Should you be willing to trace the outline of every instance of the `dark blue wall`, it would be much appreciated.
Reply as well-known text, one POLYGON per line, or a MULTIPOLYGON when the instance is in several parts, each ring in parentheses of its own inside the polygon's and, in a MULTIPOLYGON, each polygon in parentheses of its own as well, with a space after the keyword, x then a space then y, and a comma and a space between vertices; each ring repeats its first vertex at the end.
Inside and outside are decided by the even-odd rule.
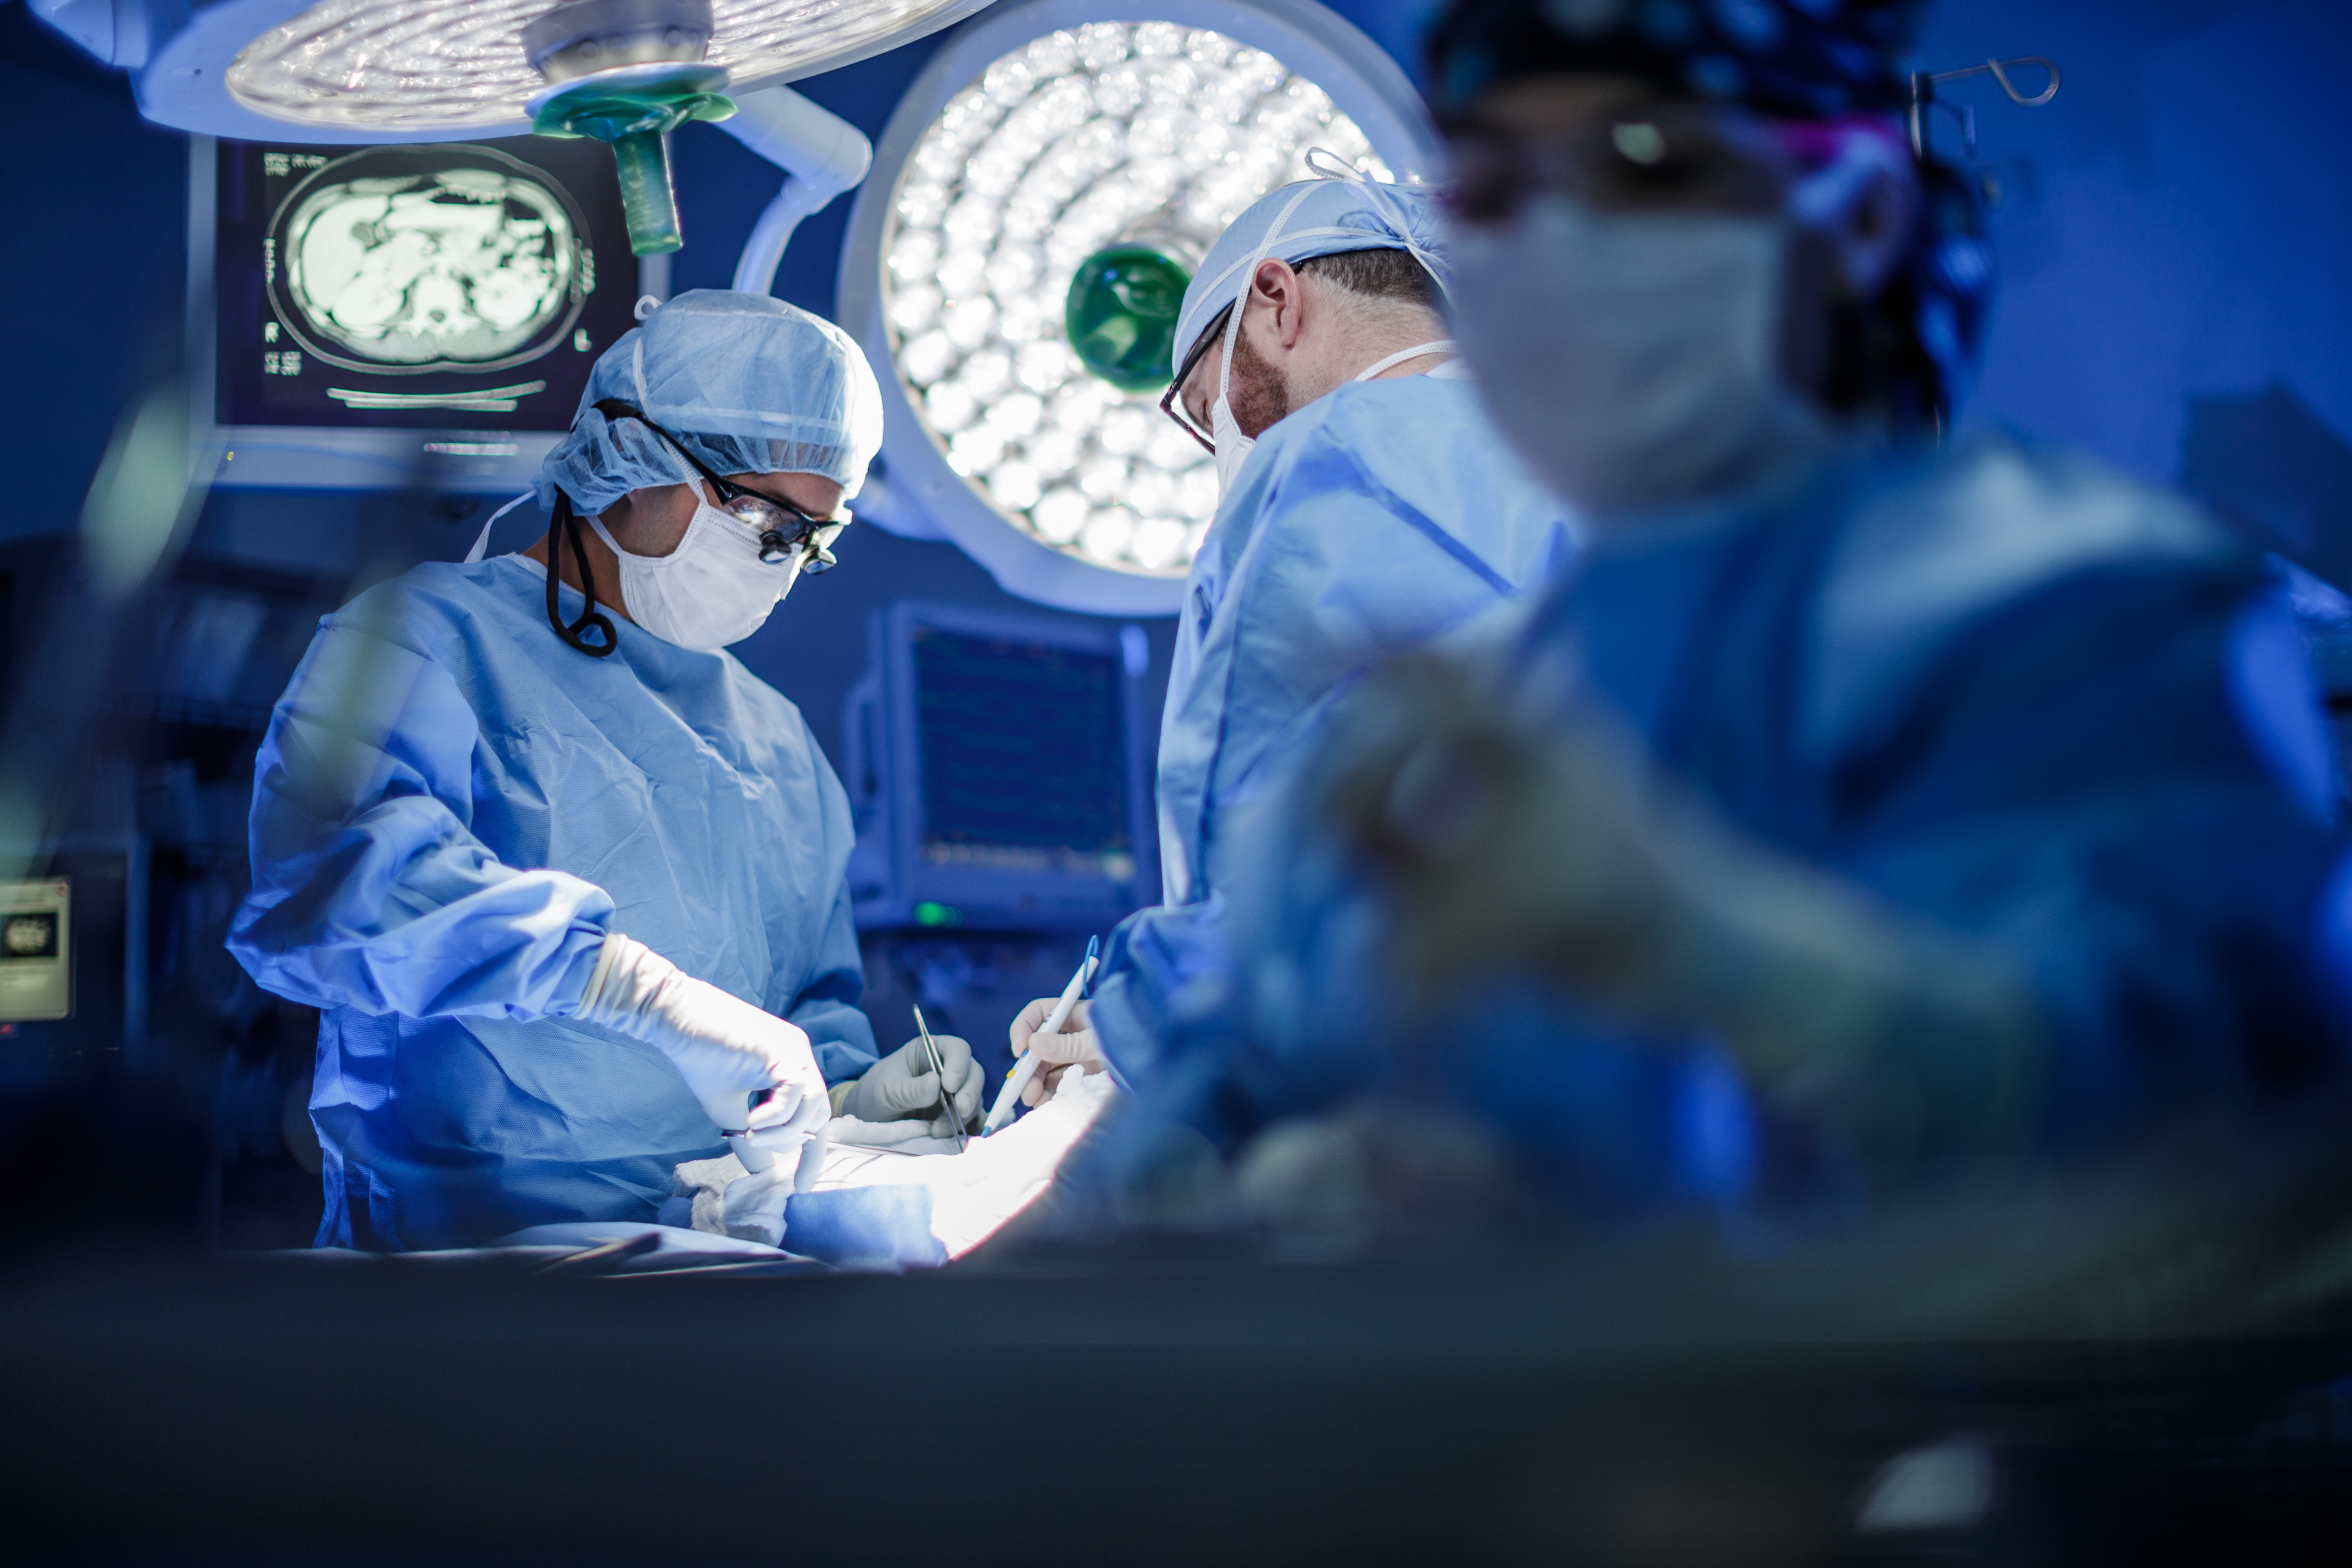
POLYGON ((1943 6, 1921 52, 1932 68, 1996 55, 2048 54, 2065 74, 2058 100, 2041 110, 2015 110, 1982 78, 1960 90, 1979 108, 1980 157, 2007 173, 2019 198, 1995 216, 2002 282, 1978 411, 2083 445, 2127 470, 2161 481, 2176 475, 2189 399, 2215 393, 2247 393, 2279 379, 2341 434, 2352 431, 2352 184, 2343 173, 2343 61, 2352 58, 2352 8, 2338 0, 2083 0, 2062 5, 2026 0, 1978 0, 1943 6))

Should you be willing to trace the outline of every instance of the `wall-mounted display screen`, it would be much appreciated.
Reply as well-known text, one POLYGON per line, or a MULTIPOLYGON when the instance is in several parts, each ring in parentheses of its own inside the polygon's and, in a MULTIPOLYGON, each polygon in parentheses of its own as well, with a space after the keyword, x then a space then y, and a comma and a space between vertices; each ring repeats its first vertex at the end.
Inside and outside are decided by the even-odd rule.
POLYGON ((594 357, 632 325, 638 289, 609 153, 593 142, 526 138, 483 143, 329 148, 224 142, 216 143, 215 420, 221 426, 306 426, 559 431, 567 426, 594 357))

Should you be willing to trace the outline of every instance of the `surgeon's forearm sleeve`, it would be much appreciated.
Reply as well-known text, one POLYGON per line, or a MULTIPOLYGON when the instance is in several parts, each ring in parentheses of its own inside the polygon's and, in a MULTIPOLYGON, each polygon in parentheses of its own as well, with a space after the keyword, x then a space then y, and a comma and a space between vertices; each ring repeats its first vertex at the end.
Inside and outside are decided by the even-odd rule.
POLYGON ((876 1064, 879 1055, 871 1023, 858 1005, 863 992, 864 972, 846 885, 842 886, 817 949, 815 968, 808 981, 777 1011, 808 1034, 820 1068, 829 1084, 837 1084, 857 1078, 876 1064))
POLYGON ((1759 852, 1717 860, 1676 947, 1681 1007, 1720 1032, 1749 1073, 1782 1098, 1801 1102, 1811 1117, 1837 1125, 1857 1148, 1883 1165, 2004 1147, 2032 1136, 2049 1033, 2030 973, 1993 950, 1926 929, 1826 875, 1759 852))
POLYGON ((559 871, 504 865, 467 827, 476 719, 446 672, 416 652, 360 629, 331 623, 314 643, 277 710, 259 755, 249 834, 254 885, 233 922, 228 947, 260 985, 299 1003, 417 1017, 472 1015, 529 1019, 568 1008, 584 989, 614 905, 599 887, 559 871))

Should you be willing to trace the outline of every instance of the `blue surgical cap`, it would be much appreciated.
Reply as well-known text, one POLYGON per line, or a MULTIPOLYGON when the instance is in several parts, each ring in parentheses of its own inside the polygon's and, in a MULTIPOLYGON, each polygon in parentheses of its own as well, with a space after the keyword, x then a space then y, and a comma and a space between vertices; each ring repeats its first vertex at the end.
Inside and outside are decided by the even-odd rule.
POLYGON ((1435 194, 1429 188, 1328 175, 1278 188, 1246 209, 1213 246, 1183 297, 1171 351, 1171 378, 1209 322, 1234 300, 1257 260, 1277 259, 1294 266, 1318 257, 1358 250, 1386 248, 1409 250, 1443 283, 1450 271, 1435 194))
POLYGON ((582 514, 598 514, 632 489, 677 484, 691 477, 661 438, 635 420, 610 421, 593 405, 614 398, 639 409, 717 474, 806 472, 834 479, 854 497, 880 443, 883 417, 878 384, 862 352, 841 328, 772 297, 726 290, 693 290, 664 303, 602 355, 592 371, 574 425, 541 464, 535 483, 541 507, 551 507, 559 486, 582 514))

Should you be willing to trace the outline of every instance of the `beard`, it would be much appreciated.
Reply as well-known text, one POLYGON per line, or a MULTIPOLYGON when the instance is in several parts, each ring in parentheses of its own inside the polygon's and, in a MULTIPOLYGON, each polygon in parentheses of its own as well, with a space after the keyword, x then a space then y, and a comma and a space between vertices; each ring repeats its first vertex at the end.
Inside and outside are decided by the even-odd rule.
POLYGON ((1277 369, 1255 351, 1247 331, 1237 334, 1226 396, 1235 422, 1244 435, 1254 439, 1293 410, 1286 384, 1277 369))

